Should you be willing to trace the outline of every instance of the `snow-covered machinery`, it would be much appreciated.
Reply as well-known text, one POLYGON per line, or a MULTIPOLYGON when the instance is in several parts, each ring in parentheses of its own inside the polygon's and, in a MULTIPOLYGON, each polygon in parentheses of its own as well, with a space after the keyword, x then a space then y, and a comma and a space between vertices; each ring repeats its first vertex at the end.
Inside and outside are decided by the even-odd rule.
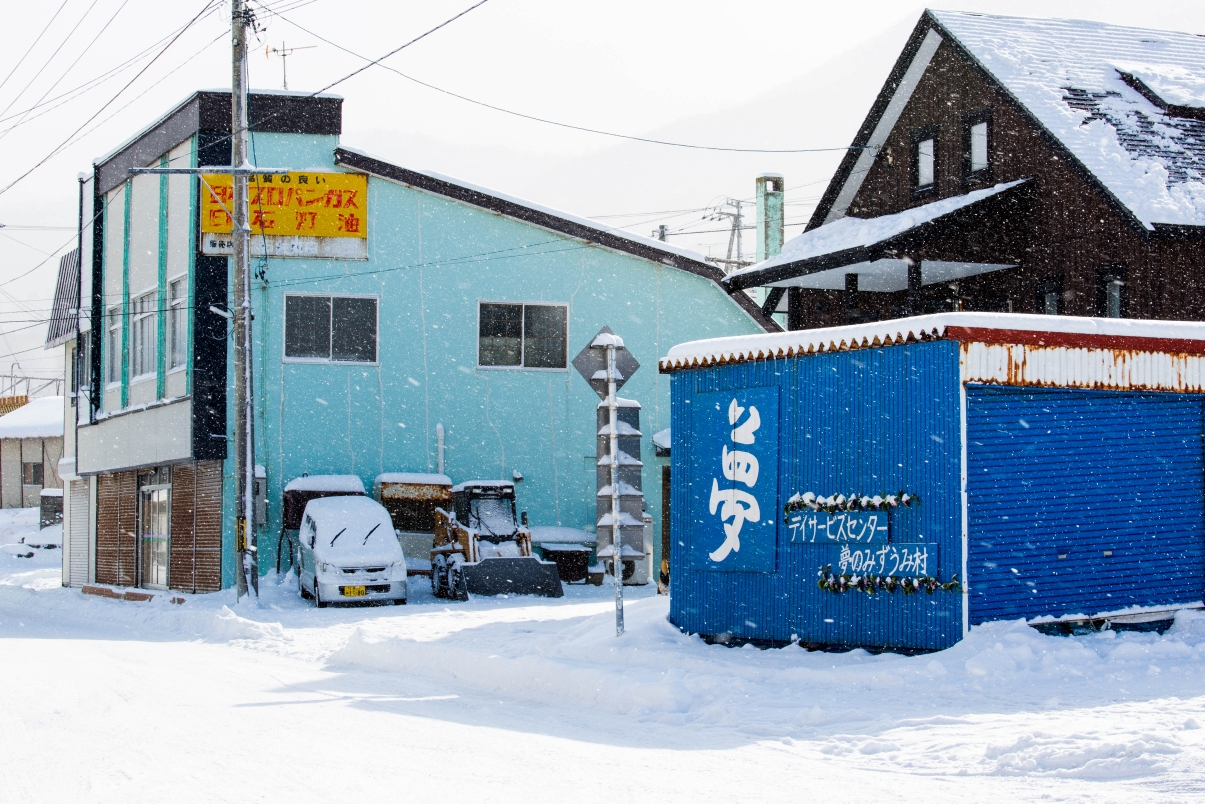
POLYGON ((506 481, 471 481, 452 487, 452 512, 438 507, 435 512, 435 532, 431 558, 431 582, 435 596, 464 600, 469 594, 492 595, 507 593, 561 597, 563 593, 556 563, 543 561, 533 555, 531 533, 525 522, 520 525, 515 514, 515 492, 513 483, 506 481))

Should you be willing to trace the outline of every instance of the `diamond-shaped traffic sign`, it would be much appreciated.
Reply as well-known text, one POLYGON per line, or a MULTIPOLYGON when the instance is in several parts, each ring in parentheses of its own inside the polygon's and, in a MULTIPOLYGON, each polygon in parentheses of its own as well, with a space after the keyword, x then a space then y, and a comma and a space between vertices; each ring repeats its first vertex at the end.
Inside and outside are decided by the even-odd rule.
MULTIPOLYGON (((599 332, 573 360, 572 364, 601 399, 606 399, 608 391, 607 368, 607 348, 604 342, 609 339, 599 337, 605 335, 614 336, 614 332, 608 327, 604 326, 599 332)), ((616 346, 616 387, 617 391, 641 366, 631 353, 623 345, 616 346)))

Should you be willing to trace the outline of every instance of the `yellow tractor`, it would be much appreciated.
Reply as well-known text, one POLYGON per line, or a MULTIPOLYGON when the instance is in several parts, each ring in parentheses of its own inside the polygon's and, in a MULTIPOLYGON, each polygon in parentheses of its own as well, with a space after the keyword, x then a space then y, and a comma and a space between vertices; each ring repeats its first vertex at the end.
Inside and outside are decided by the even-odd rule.
POLYGON ((435 529, 431 560, 431 582, 434 596, 467 601, 468 595, 527 594, 561 598, 563 591, 556 563, 541 560, 532 553, 531 533, 527 526, 525 511, 521 525, 516 519, 514 484, 508 481, 469 481, 452 488, 452 512, 439 507, 435 511, 435 529))

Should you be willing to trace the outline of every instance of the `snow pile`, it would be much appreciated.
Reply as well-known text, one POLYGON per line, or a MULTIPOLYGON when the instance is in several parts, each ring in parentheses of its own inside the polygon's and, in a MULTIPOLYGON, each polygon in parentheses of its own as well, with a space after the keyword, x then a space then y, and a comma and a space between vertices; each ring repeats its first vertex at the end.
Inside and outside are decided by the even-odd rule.
POLYGON ((936 19, 1118 199, 1149 229, 1155 223, 1205 225, 1205 134, 1198 121, 1171 116, 1123 79, 1121 67, 1132 67, 1132 73, 1168 103, 1200 104, 1201 81, 1205 80, 1205 40, 1192 34, 1131 28, 1089 21, 1023 19, 935 10, 936 19))
POLYGON ((284 491, 306 491, 329 492, 347 494, 365 494, 365 488, 361 479, 354 475, 310 475, 293 479, 285 486, 284 491))
POLYGON ((399 484, 430 485, 451 486, 452 482, 448 476, 443 474, 425 473, 393 472, 395 473, 382 473, 375 478, 374 484, 378 487, 383 484, 399 484))
POLYGON ((64 432, 64 396, 34 398, 25 405, 5 415, 0 418, 0 438, 41 438, 62 437, 64 432))

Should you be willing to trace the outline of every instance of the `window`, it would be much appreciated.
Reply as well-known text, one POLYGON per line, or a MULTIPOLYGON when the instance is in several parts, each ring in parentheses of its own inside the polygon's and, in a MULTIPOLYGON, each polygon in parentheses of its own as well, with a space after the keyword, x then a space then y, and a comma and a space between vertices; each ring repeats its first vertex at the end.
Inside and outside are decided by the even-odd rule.
POLYGON ((186 362, 188 322, 187 311, 187 278, 183 277, 171 282, 169 287, 168 340, 168 369, 184 366, 186 362))
POLYGON ((1125 281, 1125 275, 1124 268, 1115 267, 1098 270, 1098 315, 1107 318, 1121 318, 1126 316, 1125 281))
POLYGON ((133 379, 152 374, 156 371, 156 297, 156 293, 148 293, 132 301, 131 322, 131 364, 130 369, 133 379))
POLYGON ((912 142, 912 181, 914 194, 927 192, 935 189, 936 173, 937 140, 938 126, 930 126, 913 132, 911 136, 912 142))
POLYGON ((975 173, 988 168, 988 126, 985 121, 971 126, 969 136, 970 173, 975 173))
POLYGON ((92 349, 91 336, 90 332, 83 332, 76 342, 74 384, 74 389, 80 396, 87 396, 87 390, 91 384, 91 357, 92 349))
POLYGON ((377 299, 373 297, 343 296, 286 296, 285 325, 285 357, 290 359, 343 362, 377 362, 377 299))
POLYGON ((1046 277, 1038 286, 1038 302, 1039 312, 1048 315, 1060 315, 1063 311, 1062 277, 1046 277))
POLYGON ((121 383, 122 345, 122 315, 120 305, 109 308, 108 315, 108 325, 104 356, 106 361, 105 380, 108 385, 121 383))
POLYGON ((564 369, 567 365, 567 305, 487 303, 479 304, 479 347, 478 364, 483 367, 511 367, 537 369, 564 369))
POLYGON ((23 485, 35 485, 39 486, 43 485, 43 464, 40 462, 25 462, 22 464, 23 474, 23 485))

